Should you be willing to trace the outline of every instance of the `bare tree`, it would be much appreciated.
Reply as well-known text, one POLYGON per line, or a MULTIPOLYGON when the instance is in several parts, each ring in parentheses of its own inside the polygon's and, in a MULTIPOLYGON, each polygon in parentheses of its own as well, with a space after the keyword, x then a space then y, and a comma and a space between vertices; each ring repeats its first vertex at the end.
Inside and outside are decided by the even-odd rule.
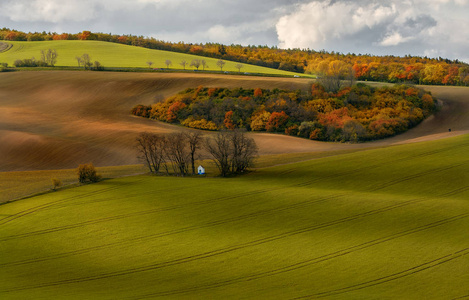
POLYGON ((204 71, 206 67, 207 69, 208 67, 208 65, 205 60, 201 60, 201 64, 204 71))
POLYGON ((91 60, 91 58, 88 53, 87 55, 86 53, 81 56, 81 63, 86 71, 86 69, 91 69, 92 65, 91 60))
POLYGON ((244 133, 238 130, 234 130, 231 134, 232 153, 231 166, 231 171, 238 174, 244 172, 249 168, 253 166, 254 159, 257 156, 258 150, 257 146, 255 142, 252 138, 248 138, 244 133))
POLYGON ((257 155, 258 151, 257 145, 253 139, 248 137, 241 131, 236 130, 231 132, 220 132, 213 138, 206 140, 206 150, 211 154, 212 158, 220 171, 222 176, 225 177, 232 173, 237 174, 244 172, 253 165, 254 160, 257 155))
POLYGON ((149 68, 152 68, 150 67, 154 64, 153 63, 152 61, 148 61, 146 62, 149 68))
POLYGON ((229 161, 231 153, 231 147, 230 142, 228 136, 226 132, 220 132, 213 138, 207 139, 205 145, 206 149, 211 155, 213 160, 220 171, 221 176, 225 177, 229 175, 230 171, 230 161, 229 161))
POLYGON ((194 175, 196 174, 195 165, 196 153, 199 149, 200 150, 202 139, 202 134, 198 131, 194 132, 186 133, 186 138, 189 144, 191 166, 192 168, 192 174, 194 175))
POLYGON ((190 66, 193 66, 198 70, 201 64, 201 61, 199 59, 195 59, 191 62, 190 66))
POLYGON ((224 61, 220 59, 221 60, 216 61, 218 62, 216 63, 219 68, 220 66, 221 71, 222 71, 225 64, 226 64, 225 61, 224 61))
POLYGON ((239 63, 235 65, 235 68, 239 69, 238 70, 239 73, 241 69, 241 68, 245 67, 241 64, 239 63))
POLYGON ((182 65, 184 70, 185 70, 187 64, 186 60, 182 60, 180 63, 181 67, 182 65))
POLYGON ((93 65, 93 69, 97 71, 102 71, 104 70, 104 66, 98 61, 95 61, 93 65))
POLYGON ((172 64, 171 60, 167 59, 165 62, 165 63, 167 67, 168 70, 169 68, 169 66, 172 65, 172 64))
POLYGON ((41 61, 48 65, 52 67, 56 64, 58 55, 56 50, 54 49, 48 49, 47 51, 45 50, 41 50, 41 61))
POLYGON ((144 132, 140 133, 136 140, 137 140, 137 149, 139 153, 139 157, 145 164, 149 169, 150 173, 158 173, 160 169, 161 165, 165 163, 164 151, 166 142, 166 138, 162 135, 152 133, 144 132))
POLYGON ((81 67, 83 62, 82 63, 82 58, 79 56, 74 57, 76 58, 78 65, 78 67, 81 67))
POLYGON ((167 135, 166 140, 165 154, 169 161, 171 162, 174 173, 183 176, 187 175, 188 171, 189 164, 190 158, 190 149, 189 149, 185 134, 181 132, 177 133, 174 133, 167 135))

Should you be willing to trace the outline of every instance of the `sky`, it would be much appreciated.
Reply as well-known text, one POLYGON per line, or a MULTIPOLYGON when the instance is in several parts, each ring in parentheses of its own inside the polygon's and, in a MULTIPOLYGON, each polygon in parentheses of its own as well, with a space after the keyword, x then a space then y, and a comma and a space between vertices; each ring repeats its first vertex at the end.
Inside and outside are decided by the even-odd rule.
POLYGON ((27 32, 41 31, 76 33, 86 30, 97 32, 140 35, 173 42, 202 43, 210 42, 228 44, 276 46, 280 48, 295 48, 332 51, 344 53, 383 55, 440 57, 469 62, 469 0, 355 0, 218 0, 0 0, 0 26, 27 32))

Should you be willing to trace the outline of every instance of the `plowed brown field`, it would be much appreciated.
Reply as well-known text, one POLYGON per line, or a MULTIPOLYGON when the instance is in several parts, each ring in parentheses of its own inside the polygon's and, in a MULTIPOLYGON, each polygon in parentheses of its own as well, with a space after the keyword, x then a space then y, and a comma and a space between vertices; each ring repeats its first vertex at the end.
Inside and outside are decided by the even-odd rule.
MULTIPOLYGON (((128 165, 138 163, 135 150, 135 139, 139 132, 145 131, 158 132, 170 132, 190 129, 132 116, 129 112, 135 104, 149 104, 189 87, 205 86, 222 87, 308 89, 312 81, 295 78, 275 78, 198 74, 167 74, 46 71, 48 72, 22 72, 0 73, 0 171, 75 168, 78 164, 92 162, 98 166, 128 165)), ((384 146, 393 144, 440 138, 469 132, 469 88, 459 87, 425 87, 443 102, 442 110, 415 128, 401 135, 385 140, 361 144, 327 143, 280 135, 261 133, 252 134, 259 146, 261 154, 273 154, 351 149, 384 146)), ((206 131, 205 135, 214 134, 206 131)))

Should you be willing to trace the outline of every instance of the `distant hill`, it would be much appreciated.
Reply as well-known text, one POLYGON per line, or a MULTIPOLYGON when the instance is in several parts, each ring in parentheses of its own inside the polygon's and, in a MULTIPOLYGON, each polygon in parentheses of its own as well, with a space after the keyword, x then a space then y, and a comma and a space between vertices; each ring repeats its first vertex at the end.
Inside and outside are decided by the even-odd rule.
MULTIPOLYGON (((187 64, 185 70, 193 70, 197 68, 190 66, 192 61, 196 59, 203 60, 207 63, 206 71, 219 71, 235 73, 247 73, 251 74, 256 73, 273 75, 294 76, 296 73, 263 67, 245 64, 239 69, 236 67, 241 63, 224 60, 226 64, 221 68, 217 66, 218 59, 161 50, 156 50, 114 43, 98 41, 66 40, 60 40, 58 41, 43 41, 25 42, 12 41, 7 43, 12 45, 12 47, 5 47, 6 51, 0 53, 0 62, 5 62, 12 66, 15 60, 34 57, 39 60, 41 54, 41 50, 54 49, 58 52, 58 57, 56 66, 78 66, 76 57, 81 56, 86 53, 90 55, 92 62, 99 61, 105 68, 149 68, 147 62, 152 61, 151 69, 167 69, 166 60, 170 60, 169 69, 183 70, 185 68, 180 64, 184 59, 187 64)), ((199 71, 203 70, 203 66, 199 66, 199 71)))

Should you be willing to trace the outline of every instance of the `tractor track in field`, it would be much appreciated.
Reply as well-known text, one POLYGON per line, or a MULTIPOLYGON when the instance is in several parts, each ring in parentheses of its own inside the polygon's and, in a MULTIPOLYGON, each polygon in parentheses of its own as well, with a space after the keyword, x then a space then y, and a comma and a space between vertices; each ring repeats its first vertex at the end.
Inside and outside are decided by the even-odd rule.
POLYGON ((465 165, 469 162, 469 160, 459 163, 447 166, 436 168, 410 175, 401 177, 402 178, 391 180, 392 181, 385 182, 374 187, 369 190, 370 192, 374 192, 382 189, 387 188, 393 185, 414 179, 430 174, 444 171, 459 167, 465 165))
MULTIPOLYGON (((387 165, 391 165, 398 162, 401 162, 418 158, 429 156, 451 150, 455 148, 454 146, 451 147, 446 147, 441 149, 433 150, 428 151, 420 153, 414 156, 399 158, 392 160, 386 160, 386 162, 382 162, 374 164, 353 169, 338 173, 328 175, 324 175, 320 177, 294 185, 302 187, 310 185, 323 179, 329 179, 353 174, 362 171, 384 166, 387 165)), ((469 146, 469 143, 465 143, 457 146, 457 147, 464 146, 469 146)), ((294 169, 290 171, 291 173, 294 169)))
MULTIPOLYGON (((134 274, 158 269, 171 266, 200 260, 247 248, 264 244, 278 240, 313 231, 341 224, 360 219, 373 215, 388 211, 401 207, 425 201, 428 199, 425 198, 419 198, 392 205, 335 220, 293 230, 267 237, 262 238, 245 243, 234 245, 194 255, 171 260, 164 262, 136 267, 120 271, 105 273, 96 275, 64 280, 41 284, 7 289, 0 292, 10 292, 56 286, 67 284, 78 283, 134 274)), ((467 217, 469 214, 462 214, 460 215, 451 217, 446 220, 455 220, 467 217)), ((435 223, 440 223, 444 224, 445 219, 440 221, 425 225, 433 227, 435 223)), ((181 293, 179 289, 176 294, 181 293)), ((162 294, 161 296, 166 296, 162 294)))
MULTIPOLYGON (((368 166, 357 168, 343 172, 324 176, 307 181, 291 185, 290 187, 305 187, 323 179, 327 179, 339 177, 348 175, 372 168, 374 168, 399 162, 417 158, 441 153, 455 148, 454 146, 452 147, 447 147, 440 149, 423 152, 414 156, 400 158, 390 161, 389 160, 384 163, 379 163, 368 166)), ((85 198, 90 195, 100 194, 122 187, 121 186, 117 187, 110 187, 110 188, 79 195, 73 196, 68 198, 62 199, 22 211, 4 218, 0 219, 0 226, 10 222, 16 219, 33 213, 37 211, 45 209, 64 203, 68 201, 77 199, 81 198, 85 198)), ((282 188, 272 188, 267 191, 272 191, 277 190, 282 188)), ((296 170, 291 168, 287 174, 295 171, 296 170)), ((457 147, 469 145, 469 143, 465 143, 457 147)), ((108 201, 106 200, 100 200, 103 201, 108 201)), ((143 179, 139 181, 143 181, 143 179)))
MULTIPOLYGON (((251 196, 256 194, 260 194, 271 191, 271 189, 266 189, 246 193, 228 197, 205 200, 182 205, 182 204, 142 211, 102 218, 56 227, 40 230, 19 234, 7 236, 0 238, 0 242, 5 241, 51 233, 91 225, 133 217, 162 212, 174 210, 187 207, 187 205, 194 205, 209 204, 218 200, 230 200, 247 196, 251 196)), ((182 230, 174 230, 153 235, 153 237, 159 237, 177 233, 180 233, 201 228, 233 222, 263 215, 265 215, 296 208, 319 203, 333 199, 339 199, 346 194, 340 194, 325 197, 315 198, 311 200, 301 202, 290 205, 286 205, 271 209, 251 213, 233 218, 224 219, 219 221, 214 221, 206 223, 202 225, 186 227, 182 230)))
POLYGON ((0 219, 0 226, 8 223, 17 219, 34 213, 38 211, 43 210, 62 203, 73 200, 101 194, 111 191, 116 190, 135 183, 147 180, 147 178, 144 178, 137 181, 129 182, 121 184, 123 185, 106 188, 96 191, 89 192, 78 195, 73 196, 42 204, 16 213, 0 219))
POLYGON ((469 247, 458 251, 418 265, 408 269, 385 276, 364 282, 341 288, 319 293, 293 298, 294 299, 301 299, 322 298, 346 293, 367 288, 403 278, 426 270, 443 264, 454 260, 464 256, 469 255, 469 247))
POLYGON ((125 241, 110 243, 109 244, 92 247, 45 257, 25 260, 2 264, 0 266, 1 267, 26 264, 39 262, 81 254, 116 246, 120 246, 137 242, 142 242, 154 239, 171 235, 178 234, 219 225, 240 221, 251 218, 274 214, 280 211, 299 208, 310 205, 334 199, 338 199, 343 195, 333 195, 335 196, 322 197, 318 199, 316 198, 292 205, 286 205, 272 209, 259 211, 231 218, 208 222, 193 226, 189 226, 177 229, 158 233, 134 238, 126 239, 125 241))
MULTIPOLYGON (((219 198, 215 198, 184 204, 177 204, 171 206, 136 212, 91 220, 73 224, 40 230, 14 235, 4 237, 0 239, 0 241, 5 241, 20 238, 35 236, 42 234, 53 233, 59 231, 77 228, 90 225, 118 220, 131 217, 140 216, 185 208, 189 205, 195 205, 197 206, 211 203, 215 201, 222 201, 235 199, 269 192, 282 190, 287 187, 279 187, 277 188, 262 189, 260 190, 241 193, 234 196, 230 196, 219 198)), ((469 160, 464 162, 448 166, 432 169, 407 176, 381 184, 371 189, 371 192, 383 189, 398 183, 417 178, 419 177, 437 172, 448 170, 465 164, 469 162, 469 160)), ((41 207, 41 208, 26 212, 17 216, 18 217, 24 216, 32 213, 40 209, 44 209, 47 207, 41 207)), ((304 183, 292 185, 296 187, 305 186, 304 183)), ((56 203, 48 204, 47 209, 52 205, 58 204, 56 203)), ((108 192, 110 190, 102 190, 100 193, 108 192)), ((0 225, 5 224, 0 222, 0 225)))
MULTIPOLYGON (((304 187, 316 181, 326 178, 348 175, 358 172, 366 167, 363 167, 338 174, 334 174, 316 179, 311 181, 295 184, 291 186, 265 189, 240 193, 234 196, 229 196, 225 197, 192 202, 187 204, 179 204, 166 207, 148 210, 126 214, 103 218, 96 219, 73 224, 14 235, 3 237, 0 241, 5 241, 24 237, 35 236, 40 234, 44 234, 96 224, 125 218, 145 215, 184 208, 188 205, 202 205, 211 203, 215 201, 219 201, 230 200, 242 197, 252 196, 258 194, 281 190, 290 187, 304 187)), ((410 175, 381 184, 371 189, 371 192, 380 190, 399 183, 437 172, 448 170, 466 164, 469 160, 464 162, 443 167, 436 168, 410 175)), ((39 210, 47 209, 55 205, 61 204, 65 201, 70 201, 71 198, 63 199, 27 210, 5 218, 0 221, 0 225, 4 224, 20 217, 31 214, 39 210)), ((115 186, 92 194, 94 195, 104 193, 116 188, 115 186)), ((74 199, 87 197, 87 194, 74 196, 74 199)), ((410 158, 399 159, 399 161, 406 160, 410 158)), ((382 164, 376 164, 374 167, 380 166, 382 164)), ((430 151, 427 153, 433 153, 436 151, 430 151)), ((109 201, 105 199, 100 201, 109 201)), ((369 169, 370 167, 365 168, 369 169)))
MULTIPOLYGON (((255 280, 264 278, 293 271, 319 263, 334 259, 346 255, 402 237, 406 236, 440 226, 463 219, 468 217, 469 213, 466 213, 451 217, 408 230, 402 231, 397 233, 343 249, 317 257, 279 268, 267 271, 260 272, 227 280, 221 281, 203 286, 199 286, 195 287, 176 290, 149 294, 126 298, 124 299, 140 299, 165 296, 171 296, 179 294, 183 294, 193 292, 222 287, 233 284, 255 280)), ((296 299, 303 299, 301 298, 293 298, 296 299)), ((468 248, 464 250, 469 250, 468 248)))

